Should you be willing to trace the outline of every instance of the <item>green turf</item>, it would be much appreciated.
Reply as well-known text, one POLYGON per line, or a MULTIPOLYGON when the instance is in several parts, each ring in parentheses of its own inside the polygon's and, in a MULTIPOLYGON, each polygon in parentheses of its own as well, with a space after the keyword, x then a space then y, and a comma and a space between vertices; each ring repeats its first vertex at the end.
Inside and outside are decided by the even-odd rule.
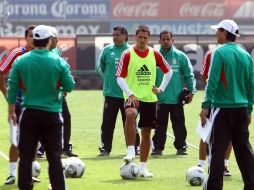
MULTIPOLYGON (((165 151, 164 156, 157 158, 149 156, 148 167, 155 177, 151 179, 122 180, 119 174, 119 168, 123 162, 122 159, 126 152, 122 126, 119 117, 117 123, 114 136, 113 147, 110 157, 98 157, 98 148, 100 144, 100 129, 102 114, 102 109, 103 97, 101 91, 75 91, 67 96, 67 99, 72 116, 72 142, 74 147, 74 151, 86 163, 86 170, 84 176, 79 179, 68 178, 67 183, 70 190, 130 190, 134 189, 139 190, 188 190, 201 189, 201 187, 193 187, 188 184, 185 179, 185 175, 188 168, 197 164, 198 156, 198 151, 190 147, 188 150, 189 156, 176 156, 172 139, 168 138, 165 151)), ((196 132, 196 127, 198 122, 200 109, 200 103, 203 95, 203 91, 196 93, 192 104, 185 106, 186 118, 186 123, 188 130, 188 135, 187 140, 198 147, 199 138, 196 132)), ((8 155, 9 143, 9 128, 7 124, 7 106, 2 96, 0 96, 0 150, 8 155)), ((238 190, 243 188, 242 180, 233 155, 233 153, 230 159, 230 170, 233 176, 224 179, 224 190, 238 190)), ((8 173, 8 162, 0 156, 0 190, 13 190, 17 189, 17 185, 3 185, 8 173)), ((40 176, 42 182, 35 185, 35 190, 46 190, 49 183, 47 172, 47 163, 45 159, 39 159, 42 168, 42 172, 40 176)), ((251 137, 250 141, 253 142, 254 138, 253 132, 251 132, 251 137)), ((172 134, 170 124, 168 132, 172 134)), ((138 158, 134 161, 138 164, 138 158)))

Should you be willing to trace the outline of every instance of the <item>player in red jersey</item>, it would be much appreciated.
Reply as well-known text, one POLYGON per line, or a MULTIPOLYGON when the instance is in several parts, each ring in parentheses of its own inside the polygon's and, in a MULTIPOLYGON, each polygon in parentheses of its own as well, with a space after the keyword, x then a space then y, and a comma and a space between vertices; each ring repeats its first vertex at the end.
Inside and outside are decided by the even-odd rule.
MULTIPOLYGON (((12 67, 12 65, 17 58, 27 52, 34 48, 33 43, 32 34, 32 30, 36 27, 33 25, 31 25, 26 28, 25 33, 25 37, 26 45, 22 46, 12 49, 6 57, 1 61, 0 66, 0 89, 5 97, 6 97, 7 88, 5 83, 4 76, 9 72, 12 67)), ((9 152, 9 175, 5 182, 5 184, 14 184, 16 179, 16 175, 17 161, 19 157, 18 153, 18 149, 12 143, 9 152)), ((17 96, 15 108, 16 113, 17 117, 17 122, 21 113, 21 104, 22 100, 21 97, 21 93, 20 92, 17 96)), ((32 178, 35 182, 39 182, 40 180, 36 178, 32 178)))

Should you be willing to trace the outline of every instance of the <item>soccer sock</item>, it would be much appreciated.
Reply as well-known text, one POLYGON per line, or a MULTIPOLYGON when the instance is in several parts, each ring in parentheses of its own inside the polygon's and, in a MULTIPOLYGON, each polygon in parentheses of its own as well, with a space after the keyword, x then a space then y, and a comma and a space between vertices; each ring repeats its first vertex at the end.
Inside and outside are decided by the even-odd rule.
POLYGON ((135 146, 133 145, 129 146, 128 145, 128 150, 127 154, 130 155, 135 155, 135 146))
POLYGON ((140 166, 139 167, 140 171, 144 171, 146 168, 147 163, 145 162, 140 162, 140 166))
POLYGON ((225 159, 224 160, 224 165, 227 169, 229 162, 229 160, 225 159))
POLYGON ((200 165, 204 170, 205 168, 205 162, 207 161, 203 160, 199 160, 199 164, 197 165, 200 165))
POLYGON ((9 165, 10 175, 12 176, 16 176, 16 174, 17 162, 10 162, 9 165))

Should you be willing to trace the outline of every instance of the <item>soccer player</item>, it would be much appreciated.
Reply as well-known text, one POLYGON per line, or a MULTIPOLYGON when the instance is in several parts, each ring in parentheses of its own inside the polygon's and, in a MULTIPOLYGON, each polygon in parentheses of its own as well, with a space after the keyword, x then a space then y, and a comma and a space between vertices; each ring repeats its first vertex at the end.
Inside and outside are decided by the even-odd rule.
MULTIPOLYGON (((215 50, 211 50, 207 51, 204 57, 203 61, 203 65, 202 69, 200 73, 203 80, 206 81, 208 78, 209 70, 211 66, 211 60, 212 54, 214 51, 215 50)), ((202 141, 202 139, 200 140, 199 149, 199 159, 198 166, 202 167, 203 169, 205 168, 205 164, 207 152, 207 145, 206 143, 202 141)), ((224 170, 223 175, 226 176, 231 176, 231 174, 228 169, 229 158, 231 153, 232 148, 232 144, 231 141, 225 153, 224 166, 224 170)), ((220 42, 223 43, 224 43, 224 41, 220 42)))
MULTIPOLYGON (((116 69, 117 65, 118 65, 121 54, 127 49, 131 47, 127 42, 128 40, 128 33, 126 28, 122 26, 114 26, 113 29, 113 43, 109 44, 103 49, 98 62, 96 69, 99 74, 103 80, 103 94, 105 98, 103 110, 103 119, 101 127, 101 147, 99 148, 100 152, 99 156, 107 156, 110 154, 112 147, 113 135, 116 122, 117 116, 119 110, 121 111, 122 121, 124 127, 125 118, 124 103, 123 92, 117 83, 116 76, 115 77, 116 69)), ((137 155, 138 153, 139 139, 139 135, 137 132, 136 144, 135 149, 137 155)))
POLYGON ((37 146, 39 138, 41 137, 47 155, 47 159, 49 163, 49 177, 53 189, 65 190, 65 182, 62 167, 61 159, 62 145, 61 141, 62 137, 62 125, 63 125, 60 113, 62 112, 62 91, 70 92, 74 87, 75 82, 70 72, 69 66, 63 58, 49 51, 52 41, 52 34, 48 27, 44 25, 39 25, 33 29, 33 42, 35 49, 25 54, 16 60, 13 65, 8 82, 8 87, 7 100, 9 104, 8 111, 8 119, 11 120, 16 121, 15 109, 14 105, 17 92, 21 87, 23 100, 22 105, 24 109, 20 118, 20 131, 19 146, 20 157, 18 175, 18 185, 19 189, 33 189, 33 184, 31 180, 32 170, 32 162, 37 146))
POLYGON ((216 35, 218 44, 224 43, 215 50, 212 58, 211 67, 206 87, 205 94, 202 104, 202 109, 200 113, 200 117, 202 125, 205 125, 209 107, 213 114, 212 135, 209 144, 209 155, 211 155, 211 159, 209 167, 209 174, 203 185, 204 190, 218 190, 223 188, 223 177, 225 152, 231 140, 233 147, 237 163, 241 173, 244 184, 243 189, 249 190, 254 189, 254 153, 251 145, 249 141, 249 132, 248 127, 251 121, 251 114, 254 101, 254 77, 253 62, 249 53, 235 43, 237 37, 239 37, 239 28, 233 20, 226 19, 228 20, 223 20, 217 25, 212 26, 212 28, 217 30, 216 35))
MULTIPOLYGON (((20 56, 28 52, 34 48, 32 38, 32 30, 33 30, 35 26, 31 25, 26 28, 25 33, 25 39, 26 45, 15 48, 12 50, 10 52, 2 61, 0 64, 0 89, 5 97, 6 97, 7 93, 6 94, 7 90, 4 78, 4 75, 8 73, 12 67, 13 64, 16 59, 20 56)), ((9 175, 6 179, 5 184, 14 184, 16 179, 16 174, 17 162, 19 157, 18 153, 18 149, 12 143, 11 146, 9 150, 9 175)), ((15 110, 17 118, 17 122, 19 121, 20 113, 21 115, 22 105, 21 107, 22 97, 21 92, 18 92, 17 95, 15 107, 15 110)), ((39 182, 40 180, 33 177, 34 181, 39 182)))
MULTIPOLYGON (((154 148, 151 154, 154 155, 162 155, 162 151, 164 150, 167 135, 166 134, 168 125, 169 113, 175 138, 174 145, 177 151, 176 154, 179 155, 187 155, 187 143, 186 145, 187 132, 185 124, 184 108, 182 103, 179 97, 183 90, 184 85, 186 85, 189 91, 188 95, 187 95, 191 103, 194 94, 196 91, 196 81, 194 77, 193 70, 191 63, 189 59, 186 54, 179 50, 173 45, 174 41, 173 35, 169 30, 164 30, 160 32, 160 37, 159 41, 161 46, 160 51, 162 55, 171 65, 173 71, 173 75, 168 85, 163 93, 156 95, 158 96, 157 113, 157 127, 155 130, 153 138, 152 137, 154 148)), ((162 80, 163 74, 160 69, 157 69, 156 85, 160 84, 162 80)))
POLYGON ((135 138, 136 134, 135 130, 137 113, 140 113, 140 119, 138 125, 141 129, 140 159, 140 171, 139 173, 141 177, 153 177, 153 174, 149 172, 146 166, 150 148, 150 139, 151 129, 156 127, 156 104, 157 98, 156 94, 164 91, 171 77, 173 72, 170 66, 159 52, 148 46, 148 43, 151 35, 149 27, 141 25, 137 28, 135 38, 136 44, 122 54, 117 70, 116 77, 117 75, 117 82, 124 92, 124 96, 126 100, 125 105, 126 120, 125 123, 125 135, 128 147, 127 155, 123 158, 125 162, 131 162, 135 157, 135 138), (155 87, 156 71, 156 66, 160 67, 164 74, 163 80, 159 87, 155 87))

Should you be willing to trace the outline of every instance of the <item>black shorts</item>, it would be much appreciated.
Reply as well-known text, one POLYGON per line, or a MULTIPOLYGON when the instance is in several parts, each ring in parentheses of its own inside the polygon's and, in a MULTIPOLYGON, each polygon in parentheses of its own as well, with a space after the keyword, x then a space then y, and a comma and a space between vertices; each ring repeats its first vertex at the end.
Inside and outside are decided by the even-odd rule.
POLYGON ((145 102, 139 101, 139 107, 135 107, 132 105, 127 104, 128 99, 127 101, 126 99, 125 105, 125 109, 132 108, 136 108, 138 113, 140 116, 139 122, 138 123, 138 127, 141 128, 156 128, 156 102, 145 102))

